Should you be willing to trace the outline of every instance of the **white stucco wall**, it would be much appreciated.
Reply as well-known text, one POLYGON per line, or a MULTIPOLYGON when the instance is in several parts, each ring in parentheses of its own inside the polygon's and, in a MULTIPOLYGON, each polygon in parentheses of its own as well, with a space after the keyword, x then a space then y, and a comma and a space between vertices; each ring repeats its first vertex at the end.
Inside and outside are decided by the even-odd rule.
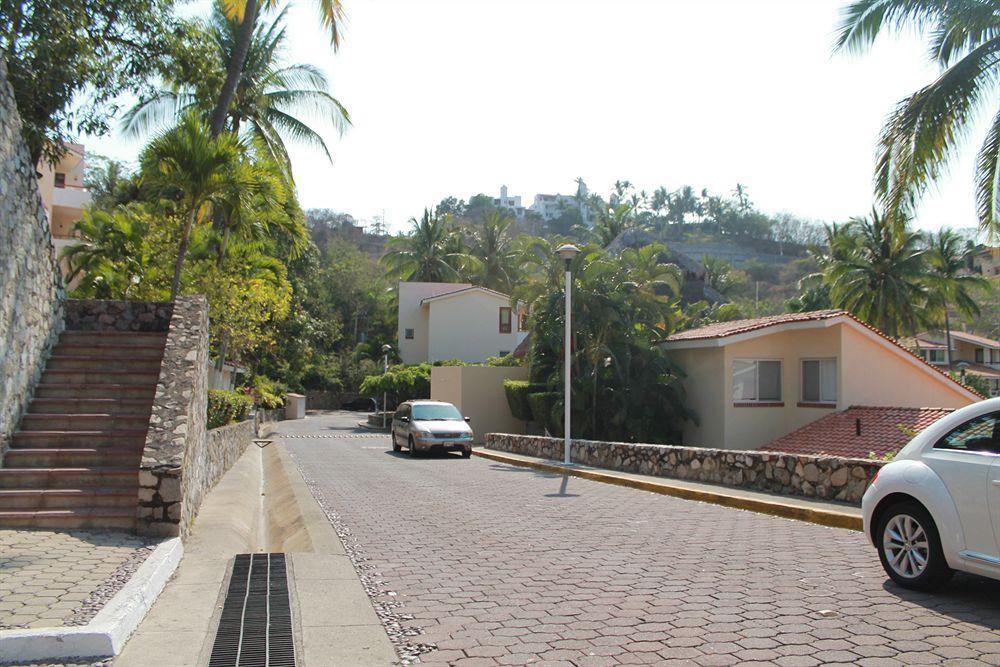
POLYGON ((424 307, 428 312, 428 344, 426 360, 431 362, 452 359, 460 359, 469 363, 478 363, 504 352, 512 352, 528 333, 518 331, 517 312, 512 312, 511 333, 499 333, 499 309, 511 306, 508 297, 481 291, 474 290, 431 301, 424 307))
POLYGON ((470 287, 470 284, 417 282, 400 282, 398 289, 399 300, 398 313, 398 349, 403 364, 414 364, 428 361, 428 318, 429 308, 421 306, 421 301, 426 298, 452 291, 470 287), (414 338, 408 341, 404 335, 407 328, 414 328, 414 338))

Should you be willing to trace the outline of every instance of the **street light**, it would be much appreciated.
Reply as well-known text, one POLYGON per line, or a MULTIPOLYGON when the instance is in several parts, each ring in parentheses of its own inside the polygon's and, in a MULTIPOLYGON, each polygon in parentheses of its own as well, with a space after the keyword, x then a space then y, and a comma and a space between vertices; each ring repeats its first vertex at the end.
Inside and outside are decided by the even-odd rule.
MULTIPOLYGON (((383 344, 382 349, 384 356, 384 366, 383 375, 387 374, 388 366, 388 355, 392 348, 389 344, 383 344)), ((386 430, 387 412, 387 392, 384 388, 383 397, 383 430, 386 430)))
POLYGON ((564 463, 570 464, 571 440, 571 304, 571 283, 572 279, 571 264, 574 258, 580 253, 580 249, 571 244, 564 244, 558 248, 556 252, 565 261, 565 317, 564 346, 564 463))

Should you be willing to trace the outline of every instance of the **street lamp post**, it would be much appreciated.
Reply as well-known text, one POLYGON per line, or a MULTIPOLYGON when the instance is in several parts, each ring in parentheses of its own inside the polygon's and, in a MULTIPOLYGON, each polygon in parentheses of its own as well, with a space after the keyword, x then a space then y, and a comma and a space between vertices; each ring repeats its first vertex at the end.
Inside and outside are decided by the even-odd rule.
MULTIPOLYGON (((383 430, 386 430, 387 414, 387 392, 384 388, 382 409, 383 414, 383 430)), ((387 374, 388 368, 388 354, 392 349, 390 345, 384 344, 382 348, 384 356, 384 366, 383 375, 387 374)))
POLYGON ((581 251, 573 244, 564 244, 557 249, 557 254, 565 261, 565 301, 564 354, 564 463, 569 464, 571 460, 571 288, 572 277, 571 266, 572 261, 581 251))

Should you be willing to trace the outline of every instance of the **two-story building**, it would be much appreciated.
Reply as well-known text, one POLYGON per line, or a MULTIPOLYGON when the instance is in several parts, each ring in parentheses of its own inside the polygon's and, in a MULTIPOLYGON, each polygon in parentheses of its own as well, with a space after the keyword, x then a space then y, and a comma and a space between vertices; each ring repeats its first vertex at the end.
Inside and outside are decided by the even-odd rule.
POLYGON ((946 371, 978 376, 988 383, 991 396, 1000 396, 1000 341, 969 333, 954 330, 951 334, 951 342, 950 367, 948 360, 946 337, 944 334, 930 333, 922 333, 904 341, 904 345, 922 359, 946 371))
POLYGON ((399 282, 398 327, 398 350, 403 363, 410 364, 457 359, 470 363, 481 363, 490 357, 503 356, 512 353, 527 335, 527 320, 524 312, 514 307, 510 296, 483 287, 459 283, 399 282))
POLYGON ((686 375, 684 382, 688 405, 699 417, 685 428, 684 445, 743 450, 759 448, 829 414, 855 406, 881 406, 899 408, 959 408, 981 399, 978 395, 952 379, 938 367, 925 361, 845 311, 827 310, 718 323, 674 334, 664 344, 686 375))
MULTIPOLYGON (((66 247, 80 243, 73 227, 82 218, 83 208, 92 201, 90 193, 84 184, 85 172, 87 167, 84 147, 80 144, 67 144, 67 151, 57 163, 52 165, 44 160, 38 164, 38 184, 43 206, 48 216, 53 244, 58 257, 66 247)), ((68 275, 69 265, 63 259, 60 263, 64 276, 68 275)))

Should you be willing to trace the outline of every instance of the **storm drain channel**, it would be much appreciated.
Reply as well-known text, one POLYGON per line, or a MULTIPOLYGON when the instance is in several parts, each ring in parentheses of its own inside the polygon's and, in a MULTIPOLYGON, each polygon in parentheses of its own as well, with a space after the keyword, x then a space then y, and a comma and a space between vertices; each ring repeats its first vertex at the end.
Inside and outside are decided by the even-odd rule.
POLYGON ((255 553, 236 556, 208 667, 296 667, 285 553, 255 553))

